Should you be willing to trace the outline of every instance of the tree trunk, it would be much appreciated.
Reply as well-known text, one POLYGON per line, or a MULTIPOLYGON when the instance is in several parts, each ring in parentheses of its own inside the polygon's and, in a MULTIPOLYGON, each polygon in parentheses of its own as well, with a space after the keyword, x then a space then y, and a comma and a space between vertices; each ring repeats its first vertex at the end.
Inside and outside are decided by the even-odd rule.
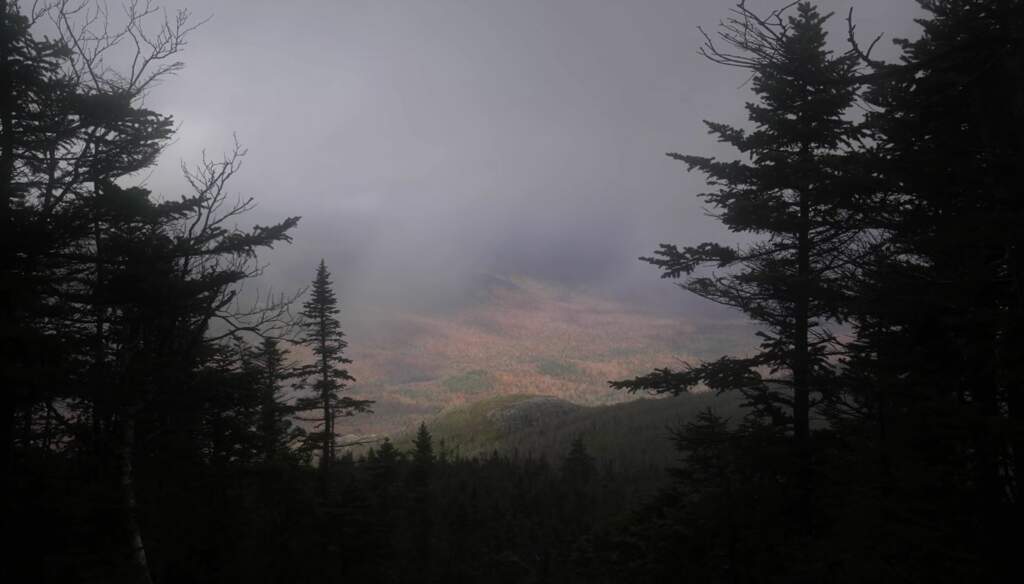
POLYGON ((794 438, 796 442, 798 473, 798 496, 797 507, 801 523, 804 528, 808 527, 810 511, 810 455, 809 432, 810 402, 810 364, 809 345, 810 279, 811 275, 810 258, 810 215, 808 193, 799 192, 800 215, 797 256, 798 266, 793 338, 794 352, 792 365, 794 438))
POLYGON ((321 396, 323 406, 324 428, 323 426, 324 436, 322 444, 322 454, 320 463, 321 479, 321 485, 325 498, 330 490, 330 474, 334 456, 334 418, 331 404, 330 377, 330 366, 327 356, 328 337, 326 315, 321 314, 319 328, 319 341, 321 349, 321 359, 320 370, 322 387, 321 396))
MULTIPOLYGON (((7 74, 10 50, 5 45, 0 51, 0 85, 3 89, 2 103, 0 103, 0 228, 3 232, 0 236, 4 241, 11 230, 11 201, 14 157, 13 148, 12 114, 13 102, 13 87, 7 74)), ((16 408, 14 390, 11 384, 0 378, 0 423, 3 427, 1 436, 3 443, 0 447, 0 472, 4 473, 3 484, 5 501, 10 501, 8 490, 13 476, 13 444, 15 433, 16 408)), ((0 297, 2 303, 0 317, 0 332, 5 344, 0 346, 7 356, 7 337, 14 324, 14 300, 9 291, 4 291, 0 297)), ((0 266, 3 272, 7 272, 8 248, 5 244, 0 251, 4 265, 0 266)), ((9 8, 7 0, 0 0, 0 17, 6 20, 9 8)), ((3 274, 4 280, 9 276, 3 274)))
POLYGON ((134 411, 128 411, 123 414, 121 421, 122 429, 122 437, 119 455, 120 460, 119 479, 126 532, 129 538, 132 566, 136 581, 142 584, 152 584, 145 548, 137 515, 138 511, 133 478, 133 466, 132 462, 135 438, 135 426, 134 411))
POLYGON ((4 388, 0 389, 4 393, 0 401, 0 424, 2 424, 2 444, 0 444, 0 470, 3 474, 2 482, 3 484, 0 493, 3 497, 6 505, 13 505, 13 485, 15 468, 13 462, 13 450, 15 411, 12 389, 6 383, 4 388))
POLYGON ((328 391, 326 387, 326 376, 324 376, 324 388, 322 391, 323 414, 324 420, 321 458, 320 463, 321 484, 322 494, 326 497, 330 490, 330 480, 331 464, 333 461, 333 443, 334 439, 333 430, 333 418, 331 410, 328 391))

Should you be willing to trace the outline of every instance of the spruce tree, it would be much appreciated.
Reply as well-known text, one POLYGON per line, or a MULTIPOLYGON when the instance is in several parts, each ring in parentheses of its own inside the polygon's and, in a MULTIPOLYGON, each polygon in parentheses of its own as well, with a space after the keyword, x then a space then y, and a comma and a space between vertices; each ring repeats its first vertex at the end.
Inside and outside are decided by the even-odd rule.
MULTIPOLYGON (((71 53, 60 41, 35 38, 31 30, 33 15, 24 14, 16 1, 0 0, 0 389, 0 471, 6 476, 14 476, 11 453, 15 440, 16 417, 31 429, 33 410, 59 396, 60 378, 69 360, 67 343, 48 333, 44 323, 53 316, 50 290, 59 276, 45 266, 44 258, 75 238, 62 212, 57 211, 53 152, 60 150, 63 144, 81 133, 75 121, 74 103, 79 99, 79 88, 65 70, 71 53)), ((31 441, 30 434, 22 429, 21 444, 31 441)))
POLYGON ((426 426, 425 422, 421 422, 413 443, 413 449, 411 454, 412 470, 411 477, 415 483, 422 485, 426 484, 429 479, 436 457, 434 453, 432 437, 426 426))
POLYGON ((319 451, 319 467, 325 492, 329 489, 331 466, 336 457, 337 436, 336 425, 337 418, 368 411, 373 402, 369 400, 356 399, 342 394, 349 383, 355 380, 344 366, 352 362, 343 355, 347 345, 337 316, 340 311, 329 271, 322 259, 316 272, 309 298, 303 305, 302 312, 304 335, 300 342, 312 351, 312 362, 300 368, 297 374, 304 379, 300 385, 310 392, 296 401, 296 410, 304 412, 315 412, 312 418, 302 418, 316 423, 315 429, 307 435, 307 445, 319 451))
POLYGON ((282 396, 284 384, 295 377, 295 365, 287 361, 287 357, 276 339, 264 338, 258 349, 252 353, 248 367, 253 371, 259 395, 259 407, 256 430, 260 443, 260 455, 265 462, 288 456, 291 442, 299 436, 299 428, 294 428, 290 419, 292 407, 285 403, 282 396))
POLYGON ((844 317, 844 279, 860 232, 850 218, 856 185, 847 172, 851 147, 859 141, 860 129, 846 117, 856 97, 858 61, 853 51, 835 56, 827 47, 824 26, 831 15, 822 15, 810 2, 799 2, 795 14, 784 19, 780 12, 763 19, 740 3, 719 35, 736 53, 720 51, 710 37, 702 52, 713 61, 751 71, 756 102, 747 104, 751 131, 707 121, 710 133, 739 151, 740 160, 726 160, 674 153, 668 155, 703 173, 715 191, 701 195, 729 230, 754 237, 754 244, 735 246, 707 243, 683 248, 663 243, 653 257, 641 258, 663 269, 663 278, 686 278, 681 287, 702 297, 742 311, 760 325, 761 351, 748 358, 725 357, 681 370, 660 369, 649 375, 611 384, 618 389, 677 394, 702 385, 718 391, 740 390, 754 415, 789 430, 794 439, 798 470, 797 503, 806 522, 810 476, 810 419, 835 372, 829 356, 836 350, 836 340, 828 326, 844 317))
POLYGON ((435 502, 433 491, 431 487, 435 480, 435 469, 437 461, 434 451, 432 437, 424 422, 421 422, 414 440, 411 456, 411 468, 407 478, 410 489, 410 532, 413 558, 418 569, 428 581, 435 578, 433 557, 435 526, 434 516, 435 502))
POLYGON ((175 317, 173 309, 158 318, 143 309, 134 291, 156 283, 133 278, 165 277, 179 255, 168 253, 179 225, 172 225, 198 206, 153 205, 144 189, 121 187, 116 181, 150 166, 173 132, 171 118, 141 107, 146 87, 180 67, 163 62, 178 53, 186 33, 186 14, 151 38, 146 36, 143 13, 130 11, 122 33, 106 27, 99 12, 88 24, 71 24, 83 8, 60 3, 34 7, 30 19, 11 1, 0 3, 0 237, 0 332, 4 357, 19 364, 11 369, 3 362, 3 455, 5 467, 10 449, 8 422, 15 408, 25 413, 25 428, 32 429, 35 406, 42 404, 47 417, 56 412, 77 445, 89 444, 103 463, 99 468, 117 467, 123 533, 129 538, 133 568, 140 581, 149 581, 145 550, 135 516, 134 469, 136 422, 141 405, 153 396, 151 379, 159 379, 161 372, 181 372, 170 357, 177 348, 151 343, 175 317), (136 44, 134 76, 122 76, 107 66, 82 71, 123 39, 141 36, 150 42, 136 44), (31 21, 46 13, 60 23, 59 42, 33 39, 31 21), (56 372, 61 382, 44 383, 52 374, 24 375, 34 368, 56 372), (142 379, 138 375, 145 367, 159 364, 142 379), (60 367, 45 367, 51 359, 60 367))
POLYGON ((562 475, 565 480, 575 487, 582 488, 589 484, 596 474, 596 466, 594 458, 589 454, 581 437, 577 436, 573 441, 562 465, 562 475))
POLYGON ((1021 196, 1024 131, 1024 1, 984 2, 965 0, 924 1, 921 38, 897 41, 903 52, 899 64, 873 62, 867 122, 875 148, 865 173, 884 178, 873 194, 871 227, 880 238, 856 283, 856 342, 852 344, 843 386, 832 413, 832 421, 860 431, 858 443, 873 445, 863 469, 878 483, 880 515, 886 519, 882 533, 897 534, 900 546, 920 540, 921 525, 928 525, 928 537, 943 544, 932 550, 912 544, 905 559, 918 569, 936 570, 951 578, 982 579, 974 570, 990 573, 1012 562, 1011 538, 1003 538, 1013 518, 1019 521, 1020 470, 1024 465, 1024 368, 1020 356, 1024 348, 1024 234, 1021 196), (927 520, 940 512, 945 520, 937 524, 927 520))

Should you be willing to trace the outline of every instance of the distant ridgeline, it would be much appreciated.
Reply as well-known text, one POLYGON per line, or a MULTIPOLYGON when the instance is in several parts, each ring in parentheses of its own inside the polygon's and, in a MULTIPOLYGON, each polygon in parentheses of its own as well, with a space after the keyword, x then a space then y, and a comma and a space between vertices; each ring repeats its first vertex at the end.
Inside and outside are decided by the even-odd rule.
MULTIPOLYGON (((709 392, 690 394, 671 399, 644 399, 605 406, 582 406, 554 397, 523 394, 495 397, 448 410, 425 422, 434 438, 436 447, 450 456, 470 458, 490 455, 494 452, 518 458, 544 458, 555 465, 565 457, 573 440, 580 437, 601 468, 611 467, 618 471, 629 473, 652 471, 662 473, 666 467, 678 464, 678 454, 669 438, 673 430, 696 418, 697 413, 709 407, 726 418, 738 412, 738 399, 730 395, 716 396, 709 392)), ((407 431, 394 436, 395 445, 402 450, 410 449, 415 432, 407 431)))

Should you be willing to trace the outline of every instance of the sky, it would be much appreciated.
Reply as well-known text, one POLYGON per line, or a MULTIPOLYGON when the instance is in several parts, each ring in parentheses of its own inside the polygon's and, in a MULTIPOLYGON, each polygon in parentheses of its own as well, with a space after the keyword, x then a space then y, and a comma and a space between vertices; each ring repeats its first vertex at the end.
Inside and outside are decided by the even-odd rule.
MULTIPOLYGON (((321 256, 327 260, 344 300, 381 303, 436 299, 454 293, 475 273, 523 275, 572 285, 619 292, 660 286, 657 269, 636 260, 663 242, 689 244, 730 238, 704 209, 697 195, 705 190, 702 178, 665 156, 666 152, 732 156, 703 129, 703 119, 743 125, 749 89, 745 72, 717 65, 696 54, 703 40, 697 26, 712 32, 734 3, 720 0, 294 0, 289 2, 249 0, 166 1, 168 9, 188 8, 196 19, 213 18, 193 33, 182 57, 187 67, 147 96, 147 106, 173 115, 181 127, 146 184, 169 197, 184 193, 178 165, 224 152, 236 137, 249 151, 232 190, 256 199, 259 206, 247 219, 262 225, 294 214, 302 217, 294 243, 261 256, 267 267, 262 284, 284 293, 308 283, 321 256)), ((895 58, 891 37, 916 36, 917 5, 911 0, 823 0, 821 9, 838 12, 831 23, 835 47, 844 49, 846 11, 851 7, 862 39, 885 33, 876 55, 895 58)), ((753 9, 766 12, 781 2, 749 1, 753 9)))

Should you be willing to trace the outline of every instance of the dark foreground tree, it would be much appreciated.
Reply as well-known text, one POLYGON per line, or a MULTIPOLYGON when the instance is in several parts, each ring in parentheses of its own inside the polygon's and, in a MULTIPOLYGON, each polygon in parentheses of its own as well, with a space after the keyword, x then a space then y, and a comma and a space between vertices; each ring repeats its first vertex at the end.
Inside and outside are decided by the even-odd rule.
MULTIPOLYGON (((111 438, 119 468, 120 512, 139 580, 149 580, 146 558, 135 516, 133 469, 135 409, 125 409, 117 386, 129 381, 122 373, 137 352, 105 318, 124 304, 100 291, 106 284, 106 251, 100 252, 103 224, 119 213, 120 226, 138 222, 139 205, 132 207, 140 191, 113 185, 116 180, 150 166, 170 134, 171 120, 142 107, 141 96, 150 82, 161 76, 163 60, 174 55, 185 32, 184 19, 136 50, 136 73, 156 75, 148 81, 118 76, 106 68, 98 68, 85 80, 78 65, 96 57, 90 50, 101 44, 111 49, 122 36, 108 29, 68 31, 58 25, 60 41, 35 41, 29 26, 42 17, 66 23, 75 9, 60 3, 34 5, 27 16, 13 2, 0 3, 0 124, 3 133, 0 160, 0 230, 4 232, 1 263, 3 360, 14 358, 15 367, 3 366, 4 467, 8 463, 13 437, 7 429, 16 413, 23 418, 20 447, 54 446, 55 420, 61 420, 65 433, 69 426, 63 413, 99 403, 87 376, 103 377, 109 403, 121 402, 107 410, 111 438), (120 372, 110 371, 109 342, 120 345, 120 372), (43 413, 42 435, 37 437, 35 418, 43 413), (59 382, 42 374, 47 368, 63 379, 59 382), (35 367, 37 375, 25 375, 35 367)), ((129 12, 124 35, 143 30, 142 15, 129 12)), ((178 212, 164 207, 166 219, 178 212)), ((141 227, 133 238, 146 238, 141 227)))
POLYGON ((885 547, 905 550, 900 560, 917 571, 931 570, 951 580, 1007 579, 1019 566, 1009 533, 1021 533, 1020 472, 1024 464, 1024 373, 1021 357, 1024 346, 1024 239, 1021 191, 1024 154, 1024 1, 941 0, 921 3, 926 12, 920 39, 900 42, 901 64, 874 63, 867 121, 875 147, 866 173, 883 178, 871 199, 871 226, 880 237, 869 265, 855 281, 856 337, 831 419, 851 435, 845 442, 865 462, 859 465, 861 512, 850 516, 851 524, 889 537, 885 547))
POLYGON ((0 441, 0 467, 6 503, 10 477, 16 472, 11 454, 15 443, 18 421, 47 399, 43 387, 44 371, 53 366, 43 356, 58 353, 37 326, 45 311, 41 293, 53 278, 43 270, 40 258, 58 245, 53 240, 61 236, 46 229, 44 217, 50 205, 40 200, 46 186, 37 161, 62 140, 61 129, 67 126, 71 115, 64 106, 77 94, 75 84, 61 71, 67 57, 67 48, 57 42, 35 39, 31 33, 32 15, 23 14, 14 2, 2 0, 0 4, 0 441))
MULTIPOLYGON (((656 552, 635 554, 660 580, 686 573, 696 581, 1008 581, 1020 577, 1013 546, 1022 523, 1019 501, 1021 439, 1022 324, 1020 199, 1024 81, 1024 2, 925 1, 922 38, 897 43, 904 50, 901 64, 878 63, 854 44, 852 51, 872 70, 846 82, 867 84, 863 140, 840 118, 807 118, 807 108, 830 101, 827 61, 793 61, 795 79, 819 79, 817 87, 765 84, 761 64, 790 53, 781 44, 750 59, 707 50, 718 61, 753 68, 755 88, 788 87, 777 97, 749 109, 757 129, 749 134, 725 127, 713 128, 723 140, 754 156, 752 164, 681 157, 723 187, 710 199, 731 229, 769 235, 758 256, 711 244, 683 249, 665 245, 653 261, 672 278, 692 273, 709 260, 726 274, 692 278, 683 286, 771 324, 760 356, 745 360, 726 359, 679 372, 667 370, 616 385, 623 388, 675 393, 701 383, 713 388, 741 387, 760 414, 732 424, 709 414, 676 435, 686 466, 674 473, 674 487, 640 516, 634 535, 656 552), (788 143, 785 137, 815 135, 832 124, 838 142, 788 143), (812 436, 793 474, 786 442, 812 436), (825 330, 830 320, 852 323, 840 344, 825 330), (793 495, 813 494, 809 504, 792 505, 793 495), (752 140, 765 128, 767 149, 752 140), (812 424, 802 430, 805 404, 812 424), (802 363, 810 363, 805 383, 801 381, 802 363), (803 323, 808 332, 805 348, 800 343, 803 323)), ((727 25, 727 36, 742 48, 758 47, 758 29, 780 20, 749 19, 727 25)), ((801 2, 799 23, 813 12, 801 2)), ((793 36, 803 29, 790 20, 793 36)))
POLYGON ((831 15, 821 15, 811 3, 801 1, 788 19, 779 11, 763 19, 740 3, 718 36, 736 53, 722 51, 709 39, 702 52, 715 62, 750 70, 756 102, 747 105, 752 131, 707 121, 712 134, 738 151, 741 160, 725 160, 691 155, 669 154, 704 174, 717 190, 702 196, 731 231, 755 236, 755 244, 733 247, 710 243, 685 248, 665 244, 647 261, 662 269, 664 278, 690 277, 680 286, 702 297, 740 310, 761 325, 761 351, 749 358, 725 357, 678 371, 663 369, 642 377, 611 384, 620 389, 676 394, 703 386, 718 391, 739 390, 745 397, 753 415, 791 432, 795 443, 794 512, 807 530, 811 491, 811 417, 835 374, 831 360, 837 342, 829 327, 844 317, 844 280, 861 231, 850 217, 856 182, 849 179, 850 149, 857 143, 860 131, 847 117, 856 96, 858 59, 852 51, 835 56, 826 45, 825 24, 831 15))
MULTIPOLYGON (((147 189, 130 185, 132 175, 151 166, 172 135, 173 120, 142 106, 147 89, 181 65, 174 60, 190 28, 187 11, 156 23, 156 30, 145 30, 156 9, 133 2, 126 5, 124 28, 118 31, 105 21, 102 5, 54 2, 33 16, 49 19, 59 32, 60 43, 33 41, 28 20, 12 3, 3 2, 0 19, 2 51, 3 212, 4 359, 13 358, 21 364, 11 370, 4 364, 4 424, 12 407, 21 424, 17 445, 23 463, 41 460, 71 462, 94 481, 96 499, 76 512, 104 509, 95 544, 109 537, 124 544, 112 557, 127 557, 125 579, 140 582, 151 581, 151 550, 145 545, 140 478, 155 460, 196 461, 211 452, 237 458, 238 450, 224 446, 221 432, 213 450, 203 448, 204 408, 217 402, 200 396, 197 381, 221 332, 248 327, 231 314, 238 283, 258 272, 252 261, 257 250, 286 240, 297 219, 249 230, 228 226, 251 206, 251 201, 230 202, 224 185, 239 167, 240 149, 223 162, 205 162, 185 176, 195 192, 175 200, 157 201, 147 189), (129 71, 118 72, 103 58, 125 49, 117 43, 136 41, 127 53, 129 71), (51 362, 46 375, 25 375, 27 369, 51 362), (8 328, 7 317, 16 318, 19 327, 8 328), (19 346, 8 354, 8 342, 19 346)), ((23 472, 6 473, 27 494, 35 477, 23 472)), ((39 549, 48 549, 50 542, 35 542, 39 549)))

